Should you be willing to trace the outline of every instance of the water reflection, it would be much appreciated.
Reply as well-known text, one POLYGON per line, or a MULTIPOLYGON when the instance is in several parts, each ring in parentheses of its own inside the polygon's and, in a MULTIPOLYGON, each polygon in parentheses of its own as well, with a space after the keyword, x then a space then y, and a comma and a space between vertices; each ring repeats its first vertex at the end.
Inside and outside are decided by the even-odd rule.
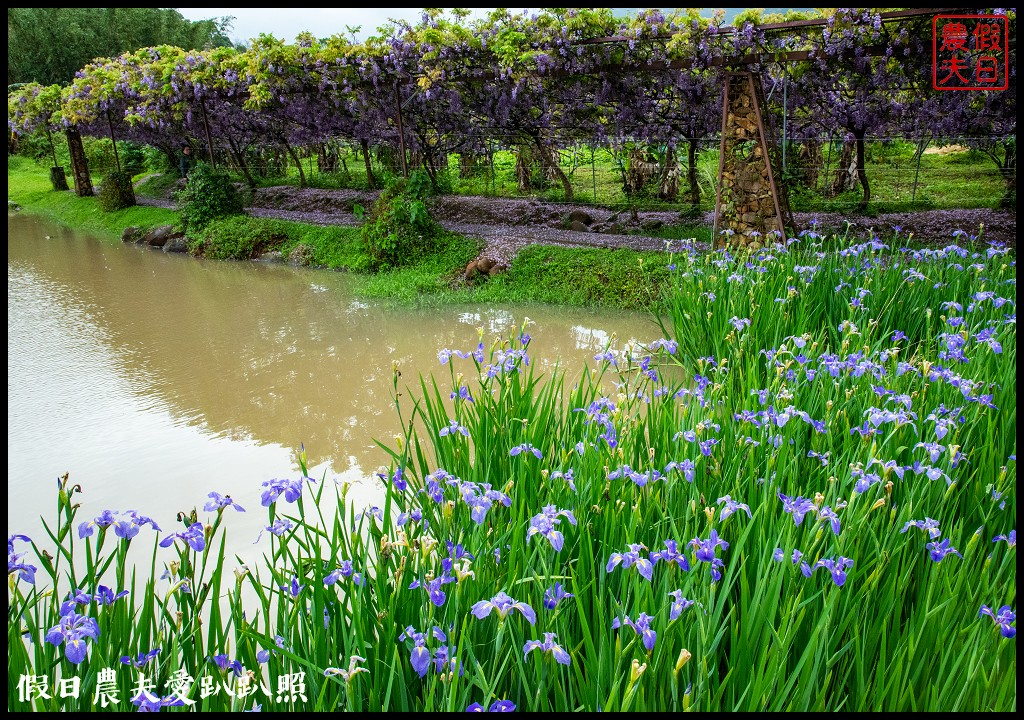
POLYGON ((259 504, 259 484, 272 477, 295 476, 297 449, 302 442, 317 472, 358 482, 353 497, 373 499, 372 473, 385 458, 373 439, 389 442, 398 428, 392 405, 392 363, 398 361, 404 381, 415 385, 417 373, 438 370, 437 349, 475 347, 481 325, 488 338, 511 333, 527 317, 533 320, 531 354, 540 368, 552 368, 557 358, 578 377, 583 364, 615 336, 620 346, 632 339, 648 340, 658 335, 656 326, 645 315, 541 307, 400 309, 353 299, 345 274, 260 264, 206 261, 94 239, 23 216, 9 216, 8 263, 8 369, 9 527, 24 532, 26 519, 53 512, 52 482, 66 470, 86 488, 82 512, 96 514, 105 508, 146 510, 169 528, 175 511, 200 504, 210 490, 231 494, 251 512, 239 522, 254 539, 264 517, 259 504))

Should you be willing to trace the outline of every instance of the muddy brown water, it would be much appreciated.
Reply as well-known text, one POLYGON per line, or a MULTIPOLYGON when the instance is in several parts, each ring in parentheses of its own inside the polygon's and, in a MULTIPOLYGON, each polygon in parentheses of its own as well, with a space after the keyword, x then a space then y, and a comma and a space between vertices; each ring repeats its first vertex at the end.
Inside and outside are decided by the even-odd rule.
POLYGON ((256 263, 209 261, 103 240, 22 215, 8 215, 8 530, 44 538, 38 516, 54 517, 57 478, 67 471, 84 489, 78 521, 93 518, 105 509, 140 511, 171 530, 176 511, 202 507, 210 490, 233 496, 248 512, 230 518, 230 539, 246 556, 267 516, 259 501, 262 481, 299 475, 297 450, 304 442, 313 477, 354 483, 350 496, 358 505, 379 502, 383 492, 372 474, 389 460, 374 439, 391 444, 400 427, 392 403, 392 363, 398 362, 404 381, 415 383, 419 373, 434 373, 445 392, 452 381, 436 357, 439 348, 474 348, 482 325, 487 340, 510 334, 528 317, 533 362, 549 373, 559 359, 571 383, 609 342, 619 348, 631 340, 647 342, 660 335, 650 315, 537 306, 468 306, 425 309, 397 308, 355 298, 346 274, 256 263))

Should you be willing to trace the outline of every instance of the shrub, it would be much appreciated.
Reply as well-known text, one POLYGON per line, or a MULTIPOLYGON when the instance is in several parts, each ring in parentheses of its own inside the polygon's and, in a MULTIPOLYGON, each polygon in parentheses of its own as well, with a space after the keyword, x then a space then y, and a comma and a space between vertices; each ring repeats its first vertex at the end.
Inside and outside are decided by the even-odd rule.
POLYGON ((437 227, 430 216, 426 203, 430 187, 429 178, 421 171, 416 171, 407 179, 390 179, 372 208, 367 222, 363 225, 361 237, 363 248, 369 257, 371 270, 381 270, 406 264, 411 260, 434 249, 437 227))
POLYGON ((105 176, 98 194, 98 200, 101 209, 106 212, 110 212, 134 206, 136 202, 132 184, 132 174, 127 171, 114 171, 105 176))
POLYGON ((243 202, 241 196, 226 172, 214 169, 206 163, 199 162, 190 172, 184 189, 175 194, 175 198, 179 204, 182 223, 187 231, 201 227, 214 218, 243 213, 243 202))

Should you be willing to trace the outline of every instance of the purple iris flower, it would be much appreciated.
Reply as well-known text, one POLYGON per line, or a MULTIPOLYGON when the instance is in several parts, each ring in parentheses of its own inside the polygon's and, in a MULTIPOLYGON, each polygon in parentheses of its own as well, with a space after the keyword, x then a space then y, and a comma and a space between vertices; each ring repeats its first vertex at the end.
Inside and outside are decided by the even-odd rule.
POLYGON ((443 585, 456 581, 455 577, 449 574, 447 568, 442 574, 429 581, 414 580, 410 585, 408 589, 414 589, 422 587, 428 594, 429 599, 435 606, 439 607, 443 606, 446 600, 446 594, 442 589, 443 585))
POLYGON ((59 647, 63 642, 65 646, 65 658, 73 664, 79 664, 85 659, 87 652, 87 646, 85 638, 90 637, 94 640, 98 640, 100 632, 99 627, 95 619, 80 615, 73 610, 69 610, 60 617, 60 622, 46 633, 45 640, 59 647))
MULTIPOLYGON (((500 700, 493 703, 488 710, 490 712, 513 712, 517 706, 510 700, 500 700)), ((466 708, 466 712, 483 712, 485 711, 483 707, 480 703, 473 703, 466 708)))
POLYGON ((305 584, 299 584, 297 575, 293 577, 289 585, 283 585, 279 586, 281 590, 289 592, 293 598, 297 598, 301 592, 306 586, 305 584))
POLYGON ((273 479, 262 483, 262 487, 268 488, 261 493, 261 506, 268 507, 274 503, 283 492, 286 501, 290 503, 295 502, 300 498, 302 490, 302 480, 307 480, 311 482, 316 482, 315 478, 303 477, 296 479, 273 479))
POLYGON ((63 616, 68 613, 74 611, 77 605, 87 605, 92 602, 93 596, 82 589, 78 589, 68 595, 67 599, 63 602, 60 608, 60 615, 63 616))
POLYGON ((784 512, 792 514, 795 523, 798 527, 802 522, 805 515, 815 509, 812 500, 798 496, 794 498, 790 498, 779 491, 778 496, 784 505, 784 512))
POLYGON ((948 537, 940 542, 932 542, 927 545, 930 552, 930 556, 933 561, 937 563, 942 561, 948 554, 955 554, 963 559, 963 557, 955 548, 951 546, 948 537))
POLYGON ((713 446, 719 443, 719 440, 715 438, 711 438, 704 441, 699 442, 699 449, 703 456, 707 457, 711 454, 713 446))
POLYGON ((530 605, 515 600, 503 591, 492 597, 490 601, 482 600, 474 604, 469 611, 479 619, 484 619, 493 611, 497 613, 502 621, 512 609, 519 610, 532 626, 536 621, 536 614, 530 605))
POLYGON ((668 594, 674 599, 671 605, 669 621, 672 621, 679 617, 680 614, 689 607, 696 603, 695 601, 689 600, 682 596, 682 590, 676 590, 668 594))
POLYGON ((1015 621, 1016 616, 1012 611, 1009 605, 1001 606, 995 614, 987 605, 982 605, 979 612, 979 618, 983 615, 988 615, 1000 629, 1001 634, 1006 638, 1011 638, 1015 636, 1016 630, 1011 624, 1015 621))
POLYGON ((552 547, 556 552, 560 552, 564 544, 564 535, 554 527, 560 523, 560 517, 564 516, 573 527, 578 524, 572 511, 563 509, 559 510, 553 505, 549 505, 542 508, 542 512, 532 517, 526 538, 528 542, 534 535, 539 535, 548 539, 552 547))
POLYGON ((749 518, 753 516, 748 505, 732 500, 730 496, 727 495, 717 500, 717 504, 721 505, 724 501, 725 506, 722 510, 720 517, 720 520, 724 521, 726 519, 732 514, 739 510, 743 510, 747 512, 749 518))
POLYGON ((154 520, 135 511, 126 511, 121 519, 117 520, 114 524, 114 529, 115 535, 123 539, 131 540, 137 535, 143 526, 150 525, 156 532, 161 530, 154 520))
POLYGON ((468 387, 464 386, 460 386, 457 391, 453 391, 450 395, 450 399, 475 402, 468 387))
POLYGON ((777 562, 781 562, 784 560, 785 556, 784 552, 782 548, 776 548, 773 553, 772 559, 777 562))
POLYGON ((635 622, 631 620, 628 616, 625 615, 621 623, 618 617, 614 618, 612 624, 612 629, 617 629, 625 625, 631 627, 638 635, 642 637, 643 644, 648 651, 652 651, 656 642, 657 634, 654 630, 650 629, 650 623, 655 618, 642 612, 635 622))
POLYGON ((113 511, 106 510, 93 520, 81 523, 78 528, 79 539, 83 539, 92 536, 95 531, 95 526, 104 529, 116 522, 113 511))
POLYGON ((696 557, 698 561, 707 562, 711 562, 715 557, 716 547, 721 546, 725 550, 729 548, 729 543, 719 538, 717 531, 712 529, 707 540, 703 540, 699 538, 692 539, 688 544, 696 549, 696 557))
POLYGON ((1015 529, 1004 535, 998 535, 993 538, 993 542, 1006 541, 1008 548, 1014 548, 1016 544, 1016 534, 1015 529))
POLYGON ((610 573, 617 565, 621 564, 624 570, 636 564, 638 573, 650 582, 653 580, 653 573, 654 563, 649 559, 640 558, 640 551, 647 549, 641 544, 630 544, 628 552, 622 553, 612 553, 606 566, 606 573, 610 573))
POLYGON ((242 677, 244 670, 239 660, 229 660, 227 654, 219 654, 209 658, 209 659, 217 665, 221 670, 228 671, 232 671, 236 677, 242 677))
POLYGON ((829 520, 832 530, 835 535, 839 535, 841 527, 840 521, 837 514, 828 506, 824 506, 818 513, 819 520, 829 520))
POLYGON ((129 595, 129 591, 125 590, 115 594, 111 588, 100 584, 94 597, 95 601, 100 605, 108 605, 112 604, 117 600, 129 595))
POLYGON ((690 565, 686 556, 678 551, 678 545, 675 540, 669 539, 664 541, 665 550, 655 552, 650 554, 650 560, 654 563, 660 561, 664 561, 668 563, 676 563, 678 567, 684 571, 690 571, 690 565))
POLYGON ((239 505, 228 495, 222 496, 216 492, 211 492, 207 495, 211 500, 204 505, 204 510, 208 512, 220 511, 228 507, 233 507, 240 512, 245 512, 244 508, 239 505))
POLYGON ((270 525, 265 527, 260 533, 254 543, 258 543, 262 536, 263 532, 268 531, 279 537, 283 535, 294 527, 294 523, 286 518, 278 518, 270 525))
POLYGON ((523 444, 513 447, 510 452, 510 456, 516 456, 524 452, 532 453, 537 459, 542 459, 542 454, 540 450, 528 443, 523 443, 523 444))
POLYGON ((146 653, 139 653, 136 660, 132 660, 130 656, 123 656, 120 658, 120 662, 127 665, 130 664, 139 669, 155 659, 157 655, 161 652, 161 648, 155 648, 146 653))
POLYGON ((451 419, 449 426, 442 428, 439 432, 439 436, 442 437, 449 435, 453 435, 458 432, 465 436, 469 437, 469 433, 468 429, 460 425, 456 419, 451 419))
POLYGON ((574 595, 565 591, 560 582, 556 582, 552 587, 545 590, 543 604, 546 609, 550 610, 554 610, 561 599, 568 597, 574 597, 574 595))
MULTIPOLYGON (((852 559, 840 556, 836 561, 828 558, 820 560, 811 568, 811 572, 819 568, 825 568, 831 573, 834 583, 840 587, 846 582, 846 570, 853 566, 854 562, 852 559)), ((804 571, 805 576, 811 577, 809 573, 804 571)), ((801 569, 807 566, 804 562, 801 569)))
POLYGON ((349 577, 358 586, 362 586, 365 581, 362 573, 355 573, 352 561, 348 560, 340 561, 338 568, 333 571, 324 577, 324 585, 327 586, 334 584, 342 577, 349 577))
POLYGON ((556 634, 545 632, 543 641, 535 640, 527 641, 524 646, 524 657, 534 650, 539 649, 544 653, 551 653, 552 657, 559 663, 567 666, 571 664, 571 658, 567 651, 555 642, 556 634))
POLYGON ((15 541, 22 541, 31 543, 31 539, 28 536, 19 534, 12 534, 8 540, 8 573, 20 572, 20 578, 33 585, 34 583, 37 567, 20 561, 24 553, 15 554, 14 549, 14 545, 15 541))
POLYGON ((197 522, 190 525, 185 531, 178 533, 172 533, 159 542, 160 547, 168 547, 173 543, 175 539, 180 539, 186 542, 191 548, 197 552, 201 552, 206 548, 206 543, 204 533, 204 527, 202 523, 197 522))
MULTIPOLYGON (((397 492, 404 492, 407 488, 408 484, 406 479, 404 477, 404 472, 402 467, 397 467, 393 473, 391 478, 391 482, 397 492)), ((385 484, 388 480, 386 473, 381 472, 375 473, 379 479, 385 484)))
POLYGON ((905 534, 912 526, 926 531, 932 539, 937 538, 940 534, 939 521, 926 517, 924 521, 914 520, 908 521, 900 532, 905 534))
POLYGON ((132 703, 138 707, 140 712, 159 712, 161 708, 168 707, 185 706, 184 700, 173 694, 163 698, 157 696, 143 690, 132 699, 132 703))

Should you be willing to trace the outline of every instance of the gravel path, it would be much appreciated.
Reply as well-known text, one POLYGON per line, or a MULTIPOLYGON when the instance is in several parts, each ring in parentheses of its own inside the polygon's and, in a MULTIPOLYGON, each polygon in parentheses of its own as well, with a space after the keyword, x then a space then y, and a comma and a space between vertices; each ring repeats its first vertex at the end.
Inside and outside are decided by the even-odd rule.
MULTIPOLYGON (((499 198, 472 196, 443 196, 434 202, 432 214, 444 228, 483 241, 485 245, 481 255, 504 267, 508 266, 517 252, 530 243, 573 247, 626 248, 634 250, 666 250, 666 240, 642 234, 665 225, 713 225, 714 212, 706 212, 696 224, 694 218, 672 211, 640 211, 636 213, 539 201, 532 198, 499 198)), ((973 235, 984 224, 984 238, 1016 246, 1016 211, 975 210, 933 210, 910 213, 881 214, 874 218, 833 213, 794 213, 794 220, 800 228, 814 227, 819 231, 845 232, 849 220, 851 235, 867 238, 872 231, 887 233, 899 226, 904 236, 912 232, 918 241, 944 244, 950 241, 954 230, 961 229, 973 235)), ((359 222, 354 213, 356 203, 368 209, 379 193, 354 190, 333 190, 279 186, 257 189, 247 213, 255 217, 283 219, 321 225, 357 226, 359 222)), ((138 204, 173 209, 175 205, 172 200, 138 196, 138 204)), ((684 243, 673 241, 672 250, 680 250, 683 246, 707 250, 707 243, 684 243)))

